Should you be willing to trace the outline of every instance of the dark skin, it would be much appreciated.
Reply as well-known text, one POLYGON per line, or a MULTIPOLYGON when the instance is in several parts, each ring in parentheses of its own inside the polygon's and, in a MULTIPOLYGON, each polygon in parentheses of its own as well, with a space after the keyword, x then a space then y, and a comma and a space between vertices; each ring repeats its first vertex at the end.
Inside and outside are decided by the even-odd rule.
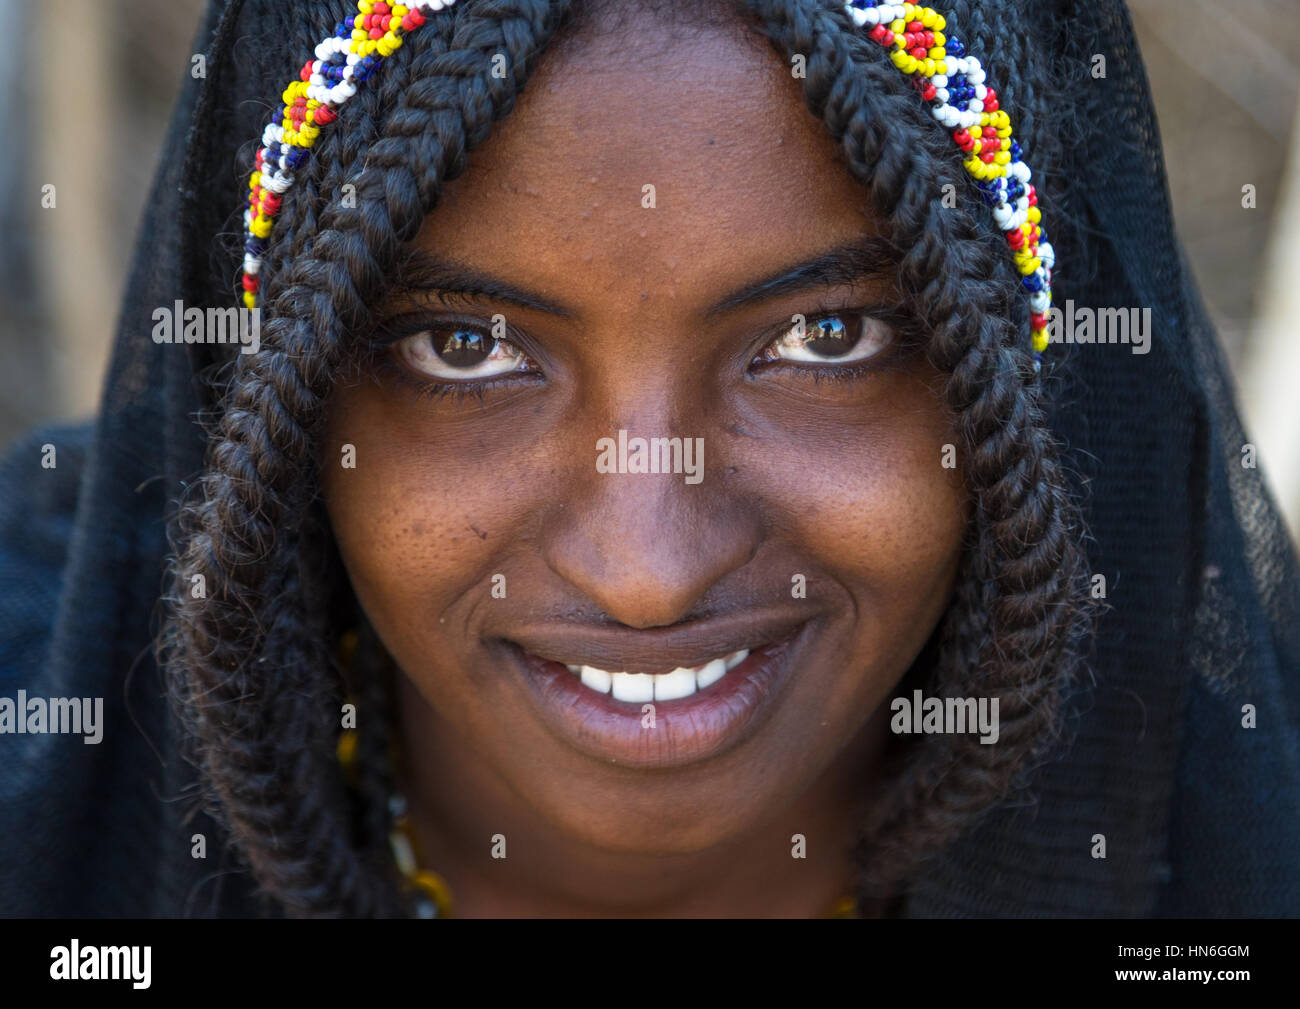
POLYGON ((398 665, 404 790, 411 804, 422 861, 448 879, 460 915, 819 915, 849 887, 854 834, 873 800, 891 693, 936 626, 951 597, 969 507, 959 472, 940 465, 944 444, 957 442, 939 394, 943 379, 893 330, 862 312, 894 304, 887 267, 852 278, 815 279, 711 313, 738 291, 880 232, 881 222, 785 65, 763 40, 738 24, 702 28, 676 37, 651 14, 628 8, 634 31, 604 32, 600 21, 548 51, 516 106, 425 220, 419 248, 548 301, 564 315, 495 298, 397 291, 381 311, 403 319, 403 342, 332 398, 323 491, 342 555, 363 609, 398 665), (704 756, 661 768, 597 758, 541 721, 495 644, 537 624, 613 627, 630 636, 759 612, 793 614, 813 627, 777 700, 744 733, 704 756), (704 479, 596 472, 596 441, 618 432, 704 438, 704 479), (416 388, 491 347, 504 370, 488 389, 430 396, 416 388), (798 316, 833 319, 811 362, 770 348, 798 316), (448 353, 449 333, 488 333, 495 314, 509 326, 508 348, 490 339, 448 353), (341 444, 356 446, 356 469, 336 465, 341 444), (492 858, 493 835, 505 835, 507 858, 492 858), (807 858, 792 858, 793 834, 805 836, 807 858), (493 597, 494 574, 505 575, 506 598, 493 597), (655 207, 643 206, 646 184, 655 186, 655 207))

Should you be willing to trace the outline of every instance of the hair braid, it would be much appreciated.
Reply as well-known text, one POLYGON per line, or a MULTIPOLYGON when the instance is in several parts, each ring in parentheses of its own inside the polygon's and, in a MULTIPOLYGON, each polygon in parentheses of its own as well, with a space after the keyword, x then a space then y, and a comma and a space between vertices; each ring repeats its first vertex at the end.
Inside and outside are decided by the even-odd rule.
POLYGON ((310 518, 315 502, 317 438, 327 396, 351 334, 363 326, 403 243, 410 240, 437 198, 442 181, 463 172, 466 152, 487 137, 492 121, 508 112, 515 93, 558 20, 559 7, 536 0, 471 0, 432 22, 390 62, 405 69, 406 87, 389 97, 393 108, 377 129, 380 95, 349 106, 331 140, 306 175, 335 160, 329 189, 317 183, 296 189, 284 215, 292 220, 304 203, 293 229, 281 233, 266 257, 265 323, 260 354, 239 358, 211 440, 206 471, 174 524, 175 562, 172 614, 165 643, 175 698, 195 740, 197 760, 258 879, 292 914, 392 914, 396 892, 371 858, 354 847, 343 811, 341 774, 334 760, 339 689, 324 635, 314 626, 301 571, 323 542, 310 518), (340 177, 356 185, 355 208, 334 199, 333 185, 340 177), (504 80, 490 77, 490 56, 504 53, 510 72, 504 80), (200 573, 207 581, 205 597, 191 595, 191 578, 200 573), (377 137, 368 149, 346 137, 365 136, 369 128, 377 137))
POLYGON ((1082 567, 1079 522, 1039 402, 1040 389, 1018 336, 1026 319, 1026 307, 1012 297, 1018 283, 979 198, 911 89, 854 27, 836 3, 752 0, 748 5, 783 54, 803 53, 807 59, 806 101, 842 145, 853 172, 868 185, 877 208, 889 217, 900 256, 899 279, 930 335, 931 361, 950 376, 945 393, 960 438, 963 475, 976 503, 975 541, 962 569, 944 628, 930 691, 936 696, 981 696, 999 700, 1000 738, 995 745, 981 744, 975 735, 933 735, 906 746, 903 766, 859 845, 864 891, 875 896, 891 887, 1008 793, 1055 737, 1062 690, 1073 673, 1072 645, 1087 625, 1079 577, 1082 567), (939 194, 947 183, 964 195, 957 208, 944 207, 939 194))

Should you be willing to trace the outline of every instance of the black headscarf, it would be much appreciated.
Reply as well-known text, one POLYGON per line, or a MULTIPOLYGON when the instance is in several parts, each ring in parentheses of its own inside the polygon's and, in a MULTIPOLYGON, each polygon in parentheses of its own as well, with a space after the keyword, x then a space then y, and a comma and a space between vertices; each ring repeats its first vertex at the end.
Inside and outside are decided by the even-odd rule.
MULTIPOLYGON (((1060 171, 1043 188, 1055 199, 1056 305, 1152 309, 1150 353, 1135 356, 1118 347, 1052 346, 1045 357, 1052 418, 1083 501, 1090 565, 1108 587, 1087 682, 1073 699, 1066 741, 1036 775, 1030 795, 1001 806, 929 865, 903 901, 907 915, 1268 915, 1300 913, 1300 752, 1300 577, 1294 548, 1257 470, 1246 466, 1229 374, 1175 234, 1151 98, 1128 14, 1118 0, 1027 3, 1023 34, 995 33, 984 3, 959 0, 944 7, 973 52, 982 53, 1028 152, 1055 144, 1060 171), (1061 92, 1032 87, 1019 69, 1033 63, 1060 68, 1061 92), (1087 74, 1093 53, 1106 56, 1106 77, 1087 74), (1097 834, 1105 837, 1105 858, 1095 857, 1097 834)), ((149 338, 157 306, 232 305, 238 219, 252 151, 303 40, 323 37, 349 10, 341 1, 328 23, 303 25, 293 6, 261 0, 212 0, 194 47, 206 55, 206 77, 184 80, 141 226, 99 417, 93 428, 42 430, 13 447, 0 474, 0 693, 104 698, 105 735, 98 746, 62 735, 0 736, 0 913, 14 915, 189 915, 277 913, 258 899, 216 824, 199 810, 194 770, 184 761, 152 645, 159 626, 168 511, 202 466, 203 438, 194 418, 209 405, 196 375, 213 363, 203 346, 159 347, 149 338), (39 467, 43 444, 57 446, 56 468, 39 467), (194 858, 195 834, 204 834, 207 858, 194 858)))

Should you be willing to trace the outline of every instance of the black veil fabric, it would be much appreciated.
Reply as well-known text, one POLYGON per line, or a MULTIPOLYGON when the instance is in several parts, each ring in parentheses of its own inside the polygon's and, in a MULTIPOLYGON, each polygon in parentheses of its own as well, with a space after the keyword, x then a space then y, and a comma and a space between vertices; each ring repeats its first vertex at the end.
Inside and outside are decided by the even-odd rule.
MULTIPOLYGON (((1243 434, 1226 365, 1175 234, 1153 107, 1129 16, 1118 0, 1035 3, 1023 37, 995 36, 982 15, 992 4, 960 0, 943 6, 960 35, 985 60, 1032 163, 1060 125, 1060 171, 1043 189, 1058 200, 1056 305, 1152 309, 1151 351, 1138 356, 1119 346, 1051 346, 1044 358, 1053 422, 1083 501, 1091 568, 1108 587, 1087 681, 1074 694, 1063 746, 1036 773, 1032 789, 999 808, 927 866, 902 904, 906 915, 1294 915, 1300 912, 1300 564, 1258 470, 1242 467, 1243 434), (1106 56, 1106 78, 1075 74, 1069 102, 1020 78, 1025 61, 1075 68, 1096 52, 1106 56), (1243 705, 1253 705, 1255 728, 1243 727, 1243 705), (1098 834, 1104 836, 1106 858, 1093 857, 1098 834)), ((262 0, 212 0, 194 45, 207 55, 207 77, 184 82, 140 230, 100 413, 92 431, 72 427, 39 431, 11 448, 0 478, 0 696, 103 696, 106 728, 98 746, 62 735, 0 736, 0 915, 273 915, 235 859, 218 824, 199 812, 194 771, 182 760, 152 642, 159 625, 168 510, 202 466, 203 439, 194 417, 208 405, 195 373, 210 364, 201 347, 158 346, 151 341, 152 311, 175 302, 220 308, 234 304, 238 260, 229 254, 256 138, 296 59, 348 12, 341 0, 326 24, 302 25, 290 6, 262 0), (42 444, 57 446, 57 468, 39 467, 42 444), (207 858, 193 858, 194 835, 204 834, 207 858)))

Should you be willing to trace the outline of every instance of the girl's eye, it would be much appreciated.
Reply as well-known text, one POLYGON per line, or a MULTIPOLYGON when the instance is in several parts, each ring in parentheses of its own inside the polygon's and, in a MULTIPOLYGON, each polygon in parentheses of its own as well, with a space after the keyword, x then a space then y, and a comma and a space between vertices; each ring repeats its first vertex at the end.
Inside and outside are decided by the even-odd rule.
POLYGON ((526 356, 511 343, 468 327, 454 326, 441 329, 424 329, 394 343, 394 351, 401 361, 420 374, 433 378, 452 381, 470 381, 498 376, 513 372, 530 370, 531 364, 526 356))
POLYGON ((896 330, 878 317, 859 312, 843 312, 805 321, 800 317, 759 355, 758 361, 779 361, 824 364, 844 364, 866 360, 888 347, 896 338, 896 330))

